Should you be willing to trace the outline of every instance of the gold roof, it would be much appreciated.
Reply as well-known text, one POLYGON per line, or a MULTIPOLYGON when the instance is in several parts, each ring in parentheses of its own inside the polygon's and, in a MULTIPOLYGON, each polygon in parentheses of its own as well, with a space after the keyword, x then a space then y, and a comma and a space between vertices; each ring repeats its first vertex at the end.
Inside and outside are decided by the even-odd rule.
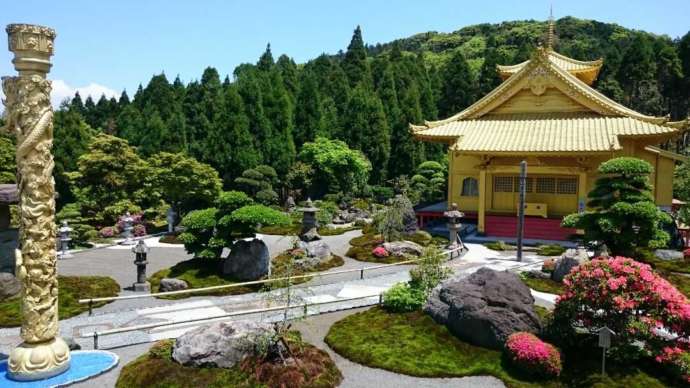
POLYGON ((563 152, 603 152, 621 150, 619 138, 627 136, 656 136, 675 133, 676 129, 626 117, 608 117, 590 113, 543 113, 539 114, 513 114, 487 115, 477 119, 461 120, 435 127, 416 133, 419 139, 445 139, 452 144, 451 149, 468 153, 523 153, 527 152, 540 153, 563 152))
MULTIPOLYGON (((551 49, 545 49, 549 61, 558 67, 566 71, 575 76, 590 86, 598 75, 603 63, 602 59, 591 61, 581 61, 573 59, 556 52, 551 49)), ((515 74, 530 62, 530 59, 519 64, 506 66, 500 65, 497 66, 500 76, 504 80, 515 74)))
POLYGON ((670 123, 667 117, 658 117, 641 114, 614 101, 592 88, 573 74, 559 66, 551 50, 538 48, 530 60, 525 63, 510 77, 495 89, 466 109, 448 119, 410 126, 415 138, 448 143, 456 150, 481 153, 526 152, 542 153, 549 152, 602 152, 620 149, 619 137, 625 136, 650 138, 650 144, 655 141, 659 142, 676 135, 690 127, 690 120, 686 120, 670 123), (509 115, 503 107, 509 105, 508 101, 512 102, 509 115), (554 101, 554 92, 545 92, 554 89, 560 100, 554 101))

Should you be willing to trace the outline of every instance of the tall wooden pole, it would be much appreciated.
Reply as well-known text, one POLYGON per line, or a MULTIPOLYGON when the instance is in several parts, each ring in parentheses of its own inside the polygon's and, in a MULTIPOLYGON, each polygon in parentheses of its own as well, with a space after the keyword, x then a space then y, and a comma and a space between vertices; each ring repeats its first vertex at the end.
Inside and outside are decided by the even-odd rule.
POLYGON ((519 189, 518 219, 517 236, 517 260, 522 262, 523 250, 524 221, 525 196, 526 194, 526 168, 527 164, 524 160, 520 162, 519 189))
POLYGON ((21 300, 22 323, 21 330, 22 343, 10 352, 8 364, 8 376, 16 380, 39 380, 59 374, 69 368, 70 354, 68 346, 58 335, 58 286, 56 266, 56 235, 53 169, 54 165, 51 151, 53 139, 53 112, 50 100, 51 82, 45 78, 51 67, 50 58, 53 54, 53 42, 56 35, 54 30, 41 26, 22 24, 10 24, 6 29, 9 40, 9 49, 14 55, 13 64, 19 76, 1 78, 6 98, 6 130, 15 136, 17 141, 16 151, 17 173, 19 193, 20 240, 21 250, 16 250, 16 274, 22 285, 21 300))

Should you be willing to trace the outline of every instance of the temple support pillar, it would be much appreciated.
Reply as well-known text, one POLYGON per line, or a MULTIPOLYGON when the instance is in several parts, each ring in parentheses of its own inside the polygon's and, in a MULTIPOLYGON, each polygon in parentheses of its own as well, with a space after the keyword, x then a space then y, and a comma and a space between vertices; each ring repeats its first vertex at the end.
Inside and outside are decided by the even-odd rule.
POLYGON ((485 233, 485 220, 486 198, 486 169, 482 169, 479 171, 478 192, 479 196, 478 201, 478 233, 485 233))
POLYGON ((578 174, 578 207, 577 211, 581 213, 585 211, 588 191, 587 184, 587 171, 580 171, 578 174))
POLYGON ((52 175, 54 164, 51 152, 53 137, 53 112, 50 100, 51 82, 45 78, 51 67, 50 58, 53 53, 54 30, 40 26, 21 24, 11 24, 6 27, 9 40, 9 50, 14 53, 13 64, 19 76, 2 78, 3 89, 6 96, 6 129, 16 137, 17 144, 16 149, 17 173, 19 192, 20 240, 21 250, 16 250, 16 276, 22 283, 21 300, 22 324, 20 333, 23 343, 10 352, 8 364, 8 376, 16 380, 40 380, 59 374, 69 368, 70 354, 68 346, 58 335, 58 286, 56 268, 56 237, 54 183, 52 175))

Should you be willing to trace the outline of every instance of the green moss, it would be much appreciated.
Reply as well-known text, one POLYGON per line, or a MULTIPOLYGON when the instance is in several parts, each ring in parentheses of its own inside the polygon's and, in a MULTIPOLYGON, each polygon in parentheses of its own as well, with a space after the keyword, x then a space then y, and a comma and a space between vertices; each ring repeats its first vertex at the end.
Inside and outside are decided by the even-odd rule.
POLYGON ((322 236, 328 236, 341 235, 347 232, 360 229, 359 227, 353 226, 351 227, 347 227, 331 228, 323 227, 318 229, 318 233, 322 236))
POLYGON ((558 256, 564 253, 566 249, 566 248, 560 245, 556 244, 551 244, 547 245, 542 245, 538 246, 537 251, 537 255, 544 256, 558 256))
POLYGON ((690 298, 690 277, 681 274, 665 273, 660 274, 665 278, 672 284, 682 293, 687 297, 690 298))
MULTIPOLYGON (((77 300, 93 297, 106 297, 117 296, 120 290, 118 283, 113 278, 102 276, 58 276, 59 285, 58 310, 60 319, 66 319, 87 311, 88 311, 88 304, 79 304, 77 300)), ((13 327, 21 325, 20 301, 19 296, 14 298, 0 302, 0 327, 13 327)), ((93 305, 95 307, 103 306, 107 302, 100 302, 93 305)))
MULTIPOLYGON (((149 278, 153 292, 159 292, 160 281, 164 278, 176 278, 186 281, 190 288, 200 288, 238 283, 238 280, 221 274, 220 267, 223 260, 217 259, 195 258, 177 264, 172 267, 158 271, 149 278)), ((235 295, 259 291, 264 285, 259 285, 231 287, 205 292, 175 295, 159 297, 166 299, 181 299, 195 296, 210 295, 235 295)), ((272 259, 272 277, 282 277, 287 276, 287 262, 292 258, 286 252, 272 259)), ((321 264, 311 272, 316 272, 343 265, 344 261, 341 257, 334 255, 331 260, 321 264)), ((293 284, 303 283, 310 280, 310 278, 293 279, 293 284)), ((308 272, 293 270, 292 275, 300 275, 308 272)))
POLYGON ((257 358, 245 359, 241 364, 229 369, 208 367, 186 367, 172 360, 172 350, 175 340, 165 340, 154 344, 148 352, 123 367, 116 383, 116 388, 136 388, 141 387, 166 388, 227 387, 248 388, 271 387, 318 388, 336 387, 342 381, 342 375, 327 353, 307 343, 301 342, 291 346, 294 355, 300 362, 286 365, 257 358))
POLYGON ((686 273, 690 274, 690 262, 683 259, 679 260, 662 260, 656 257, 653 250, 642 248, 637 251, 634 258, 650 265, 659 272, 669 272, 686 273))
POLYGON ((503 241, 499 240, 500 241, 490 242, 484 243, 484 246, 490 249, 498 251, 501 251, 512 250, 516 248, 507 244, 503 241))
POLYGON ((545 279, 533 277, 526 275, 527 276, 522 276, 522 280, 527 286, 536 291, 559 295, 563 293, 564 289, 563 284, 550 279, 545 279))
POLYGON ((646 363, 619 365, 612 362, 607 363, 607 377, 600 377, 600 349, 578 350, 564 356, 565 362, 563 375, 559 379, 549 380, 536 380, 521 374, 510 366, 500 352, 471 345, 456 338, 444 326, 436 324, 431 318, 422 312, 402 313, 390 313, 378 307, 351 315, 334 324, 325 338, 326 343, 338 353, 351 360, 368 366, 414 376, 429 377, 455 377, 479 375, 490 375, 499 378, 509 387, 643 387, 648 388, 669 386, 668 382, 657 376, 659 371, 646 363))
POLYGON ((249 388, 266 387, 256 381, 251 374, 244 372, 238 368, 229 369, 219 368, 204 368, 186 367, 179 364, 172 359, 172 347, 174 342, 170 340, 155 343, 148 352, 123 367, 116 383, 116 388, 135 388, 139 387, 162 388, 228 387, 249 388))

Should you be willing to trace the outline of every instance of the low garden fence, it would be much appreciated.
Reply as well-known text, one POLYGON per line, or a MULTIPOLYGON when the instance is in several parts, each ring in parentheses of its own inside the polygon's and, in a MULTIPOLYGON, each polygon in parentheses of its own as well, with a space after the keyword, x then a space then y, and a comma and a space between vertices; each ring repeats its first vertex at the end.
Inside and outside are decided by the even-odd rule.
MULTIPOLYGON (((360 273, 360 279, 364 279, 365 271, 370 271, 384 268, 413 264, 421 259, 411 259, 395 263, 343 270, 316 272, 307 274, 265 279, 245 282, 199 288, 143 294, 111 297, 88 298, 79 300, 79 304, 89 304, 89 315, 93 315, 93 303, 106 302, 120 300, 137 299, 187 294, 200 293, 225 289, 248 286, 295 280, 297 279, 325 277, 350 273, 360 273)), ((463 249, 461 246, 441 253, 443 255, 449 255, 463 249)))
POLYGON ((287 305, 270 307, 232 312, 220 315, 190 319, 137 325, 105 330, 87 333, 80 335, 80 338, 87 338, 92 337, 94 350, 99 348, 99 338, 104 336, 124 333, 128 332, 154 329, 162 327, 212 321, 222 320, 234 317, 272 312, 286 311, 298 309, 303 309, 303 316, 305 319, 308 315, 308 308, 323 305, 378 298, 376 302, 364 305, 353 306, 349 308, 355 308, 368 306, 376 304, 382 304, 382 293, 370 295, 348 298, 344 298, 328 301, 296 304, 292 305, 288 303, 287 305))

